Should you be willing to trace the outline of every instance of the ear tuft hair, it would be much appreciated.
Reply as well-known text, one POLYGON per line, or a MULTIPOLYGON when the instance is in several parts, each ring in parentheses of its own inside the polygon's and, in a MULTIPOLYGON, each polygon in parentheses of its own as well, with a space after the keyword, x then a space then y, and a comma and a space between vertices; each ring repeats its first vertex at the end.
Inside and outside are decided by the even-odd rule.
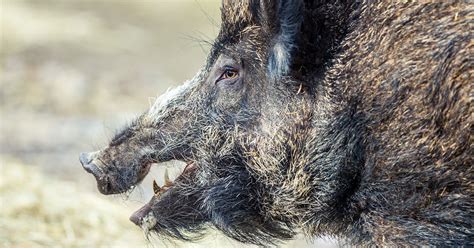
POLYGON ((268 69, 270 76, 274 77, 274 78, 282 76, 287 74, 289 70, 290 58, 290 47, 287 47, 283 41, 277 41, 275 45, 274 45, 270 55, 268 65, 268 69))
MULTIPOLYGON (((296 46, 296 41, 298 33, 299 33, 301 24, 303 20, 303 12, 304 4, 302 0, 279 0, 277 5, 276 18, 272 21, 277 22, 278 28, 274 40, 274 44, 270 52, 268 64, 268 70, 271 77, 275 78, 283 76, 288 74, 290 69, 292 59, 291 58, 292 53, 296 46)), ((273 20, 267 20, 270 22, 273 20)))

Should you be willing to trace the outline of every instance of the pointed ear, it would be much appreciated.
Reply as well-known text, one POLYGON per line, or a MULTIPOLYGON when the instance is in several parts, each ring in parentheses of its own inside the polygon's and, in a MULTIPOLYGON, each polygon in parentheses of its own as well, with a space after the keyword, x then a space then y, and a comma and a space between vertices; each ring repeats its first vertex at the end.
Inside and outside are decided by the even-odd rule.
POLYGON ((268 63, 268 71, 271 77, 275 78, 287 75, 289 72, 292 61, 292 53, 296 46, 297 38, 303 18, 304 3, 303 0, 261 0, 260 5, 262 16, 262 20, 265 27, 273 37, 270 49, 268 63))
POLYGON ((227 23, 231 25, 246 24, 253 22, 258 18, 258 0, 222 0, 221 11, 221 18, 223 23, 227 23))

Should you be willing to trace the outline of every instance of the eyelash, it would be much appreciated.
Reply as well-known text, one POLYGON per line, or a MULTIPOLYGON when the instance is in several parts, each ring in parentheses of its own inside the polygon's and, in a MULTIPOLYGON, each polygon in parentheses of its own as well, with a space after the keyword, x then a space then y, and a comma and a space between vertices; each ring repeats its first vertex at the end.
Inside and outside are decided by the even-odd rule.
POLYGON ((225 70, 220 76, 216 82, 218 82, 222 80, 231 79, 236 79, 239 75, 238 71, 234 69, 230 68, 226 68, 225 70))

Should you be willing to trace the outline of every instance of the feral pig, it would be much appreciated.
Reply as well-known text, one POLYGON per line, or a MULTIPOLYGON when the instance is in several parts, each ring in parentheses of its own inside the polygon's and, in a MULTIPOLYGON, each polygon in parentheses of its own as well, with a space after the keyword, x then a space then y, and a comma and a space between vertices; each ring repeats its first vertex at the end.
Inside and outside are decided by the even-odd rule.
POLYGON ((474 246, 473 123, 472 99, 473 95, 473 4, 452 1, 435 3, 397 1, 223 0, 221 29, 204 66, 194 78, 159 98, 153 106, 118 134, 107 147, 97 152, 81 154, 80 159, 85 169, 96 177, 100 193, 111 194, 126 192, 143 179, 152 164, 173 160, 186 162, 187 166, 174 182, 168 181, 161 187, 154 183, 155 197, 132 216, 131 220, 146 230, 167 237, 185 240, 198 239, 211 225, 237 241, 265 246, 292 238, 299 230, 309 237, 334 236, 346 244, 391 246, 424 245, 474 246))

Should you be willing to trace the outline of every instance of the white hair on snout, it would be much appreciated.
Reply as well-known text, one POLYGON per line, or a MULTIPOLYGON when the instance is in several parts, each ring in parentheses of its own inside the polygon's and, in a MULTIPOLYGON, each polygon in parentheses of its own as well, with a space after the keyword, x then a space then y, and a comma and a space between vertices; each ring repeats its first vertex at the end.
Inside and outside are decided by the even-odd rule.
POLYGON ((175 100, 185 92, 189 87, 192 81, 191 79, 190 81, 186 81, 184 84, 174 88, 170 89, 166 92, 157 98, 157 99, 154 103, 150 108, 147 114, 148 117, 153 118, 158 118, 163 115, 167 107, 168 106, 175 100))
POLYGON ((190 80, 185 81, 182 85, 170 89, 166 92, 157 98, 156 100, 145 115, 151 119, 151 121, 156 120, 166 114, 168 107, 174 103, 197 83, 201 80, 203 70, 201 70, 190 80))
POLYGON ((140 226, 143 230, 144 231, 146 236, 148 236, 150 232, 157 223, 157 220, 153 213, 154 212, 149 212, 142 220, 142 222, 140 226))

